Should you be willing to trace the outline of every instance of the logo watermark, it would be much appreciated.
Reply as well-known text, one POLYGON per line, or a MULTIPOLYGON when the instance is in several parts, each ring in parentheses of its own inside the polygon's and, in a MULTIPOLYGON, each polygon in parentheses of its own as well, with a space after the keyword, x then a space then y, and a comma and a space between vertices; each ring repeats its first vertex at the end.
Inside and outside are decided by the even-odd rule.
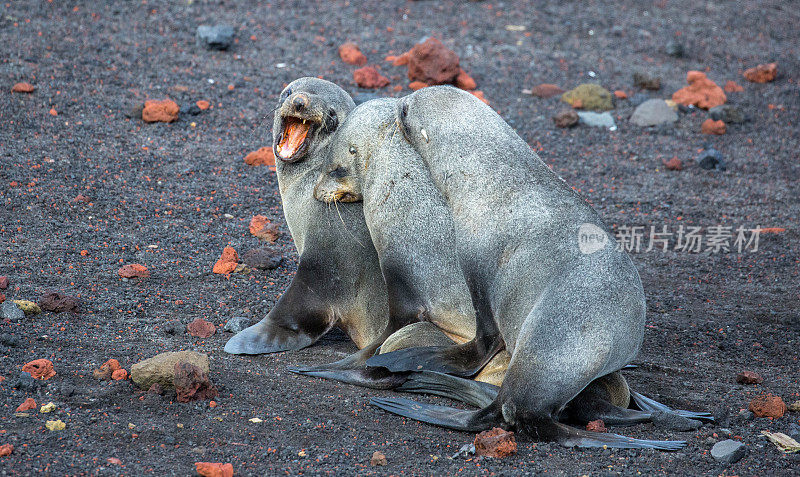
POLYGON ((591 254, 604 249, 610 240, 608 234, 601 228, 594 224, 588 223, 583 223, 578 230, 578 243, 580 251, 584 254, 591 254))
MULTIPOLYGON (((735 253, 757 252, 762 229, 759 225, 753 228, 716 225, 707 227, 679 225, 674 231, 666 225, 649 227, 649 234, 646 226, 634 226, 620 225, 614 233, 616 249, 632 253, 638 253, 656 251, 666 252, 671 251, 690 253, 735 253)), ((607 232, 595 224, 585 223, 578 228, 578 243, 580 251, 585 254, 592 254, 606 247, 611 240, 607 232)))

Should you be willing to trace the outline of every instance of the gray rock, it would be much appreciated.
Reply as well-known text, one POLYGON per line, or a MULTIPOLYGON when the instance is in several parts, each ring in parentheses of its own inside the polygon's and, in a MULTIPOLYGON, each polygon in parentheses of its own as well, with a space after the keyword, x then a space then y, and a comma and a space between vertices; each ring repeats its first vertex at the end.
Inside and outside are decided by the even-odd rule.
POLYGON ((658 99, 651 99, 638 106, 633 113, 630 119, 631 123, 642 127, 655 126, 663 124, 673 123, 678 120, 678 115, 664 100, 658 99))
POLYGON ((665 47, 665 52, 669 55, 678 58, 682 58, 685 54, 685 48, 683 44, 674 40, 667 43, 665 47))
POLYGON ((234 333, 238 333, 248 327, 252 324, 252 320, 248 318, 244 317, 231 317, 226 323, 223 329, 225 331, 234 333))
POLYGON ((655 426, 676 431, 689 431, 697 429, 702 425, 702 421, 687 418, 671 412, 665 412, 657 411, 652 413, 652 420, 655 426))
POLYGON ((176 362, 186 362, 198 367, 203 373, 208 374, 209 370, 209 360, 207 355, 191 351, 182 351, 178 352, 169 352, 161 353, 151 358, 138 362, 131 367, 130 375, 133 382, 141 389, 148 390, 153 383, 158 383, 164 389, 173 387, 174 370, 176 362))
POLYGON ((629 98, 629 102, 633 107, 637 107, 647 101, 651 99, 647 93, 640 92, 635 94, 629 98))
POLYGON ((798 441, 800 441, 800 425, 794 423, 790 423, 789 426, 788 432, 786 434, 788 435, 792 438, 798 441))
POLYGON ((10 347, 14 347, 18 346, 19 342, 18 338, 14 335, 10 333, 5 333, 0 336, 0 344, 10 347))
POLYGON ((648 74, 640 72, 633 73, 633 78, 634 84, 638 87, 643 89, 654 90, 659 90, 661 87, 661 78, 651 76, 648 74))
POLYGON ((616 126, 612 115, 608 112, 601 113, 587 112, 578 112, 579 119, 580 123, 593 127, 603 127, 610 128, 616 126))
POLYGON ((198 46, 202 46, 209 50, 225 50, 229 48, 233 41, 235 31, 231 26, 225 25, 214 25, 216 26, 200 25, 196 31, 196 41, 198 46))
POLYGON ((696 160, 698 164, 702 169, 709 170, 715 169, 726 170, 726 163, 724 162, 722 154, 717 150, 713 148, 708 148, 701 153, 696 160))
POLYGON ((741 109, 733 105, 728 104, 724 104, 710 109, 709 112, 711 119, 716 120, 721 120, 726 123, 740 124, 745 122, 747 118, 741 109))
POLYGON ((198 115, 201 113, 201 109, 194 103, 185 103, 180 106, 180 114, 198 115))
POLYGON ((165 323, 163 327, 164 332, 171 335, 175 335, 182 334, 185 330, 185 325, 179 320, 172 320, 165 323))
POLYGON ((727 464, 732 464, 738 461, 746 455, 747 449, 744 443, 732 439, 728 439, 717 443, 712 447, 711 452, 712 457, 719 462, 727 464))
POLYGON ((18 378, 15 382, 12 387, 17 389, 21 391, 35 391, 42 382, 33 378, 31 374, 23 371, 22 373, 21 371, 18 378))
POLYGON ((23 319, 25 316, 24 312, 10 299, 4 302, 0 307, 0 319, 7 319, 13 322, 16 322, 23 319))
POLYGON ((282 263, 282 256, 278 250, 268 247, 262 247, 257 249, 253 249, 247 252, 243 255, 242 260, 247 266, 255 269, 270 270, 277 268, 282 263))

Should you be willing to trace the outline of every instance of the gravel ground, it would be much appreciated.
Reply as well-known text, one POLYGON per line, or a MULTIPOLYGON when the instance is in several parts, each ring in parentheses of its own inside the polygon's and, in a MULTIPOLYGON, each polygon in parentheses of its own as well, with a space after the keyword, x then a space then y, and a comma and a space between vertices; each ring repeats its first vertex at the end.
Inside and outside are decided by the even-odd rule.
POLYGON ((363 1, 245 3, 214 1, 14 1, 0 3, 0 248, 0 275, 9 277, 8 299, 35 299, 49 289, 80 297, 80 313, 46 313, 0 324, 0 444, 14 444, 13 453, 0 459, 1 475, 191 475, 196 461, 231 462, 237 475, 460 474, 630 474, 796 475, 800 454, 785 455, 759 435, 762 429, 789 433, 799 420, 796 412, 773 421, 739 415, 755 395, 770 391, 789 403, 800 400, 798 288, 798 230, 800 14, 792 2, 766 1, 553 2, 363 1), (362 97, 408 94, 405 70, 382 60, 433 34, 454 50, 493 106, 565 180, 580 190, 614 228, 637 225, 677 230, 679 226, 782 227, 785 232, 761 236, 758 251, 719 253, 675 251, 633 253, 648 297, 648 327, 637 368, 625 373, 635 388, 677 408, 714 411, 722 422, 690 432, 673 432, 642 425, 620 431, 632 437, 688 440, 681 452, 578 450, 521 439, 518 455, 501 460, 448 458, 474 437, 399 418, 368 405, 369 397, 391 394, 293 375, 287 365, 326 363, 355 350, 340 331, 303 351, 251 358, 226 355, 221 349, 231 334, 220 332, 205 340, 164 332, 167 321, 203 318, 221 326, 232 316, 263 317, 292 278, 298 260, 283 220, 274 172, 244 164, 246 153, 270 144, 271 111, 284 84, 300 76, 319 75, 362 97), (651 97, 667 97, 685 84, 686 72, 703 70, 720 85, 732 79, 745 88, 727 97, 751 118, 720 136, 701 135, 704 110, 684 111, 673 127, 642 129, 627 122, 634 106, 621 99, 613 112, 619 128, 555 128, 550 118, 566 106, 557 98, 539 99, 520 92, 542 82, 569 88, 588 81, 633 94, 634 71, 661 77, 663 88, 651 97), (137 392, 130 381, 101 382, 91 372, 110 357, 126 368, 159 352, 195 349, 211 356, 211 378, 220 389, 216 407, 137 392), (225 278, 210 271, 226 244, 243 252, 259 245, 246 226, 256 213, 270 217, 284 232, 276 244, 285 257, 280 269, 225 278), (358 91, 351 77, 355 67, 340 62, 336 47, 348 40, 357 42, 372 64, 404 90, 358 91), (195 116, 183 114, 177 122, 148 124, 128 116, 136 103, 169 97, 184 105, 207 99, 213 107, 195 116), (237 42, 227 51, 207 51, 194 45, 197 25, 219 23, 235 27, 237 42), (23 363, 40 358, 51 359, 58 375, 29 391, 13 388, 23 363), (728 467, 713 461, 709 448, 729 433, 747 444, 747 456, 728 467), (780 72, 773 83, 751 84, 740 75, 745 68, 776 61, 780 72), (707 142, 724 154, 728 171, 701 170, 694 160, 707 142), (54 413, 16 417, 13 410, 27 397, 58 405, 54 413), (125 263, 144 263, 152 273, 148 279, 122 281, 116 270, 125 263), (744 369, 761 373, 765 383, 757 386, 736 385, 735 375, 744 369), (681 59, 665 54, 668 42, 679 41, 687 51, 681 59), (36 85, 33 94, 11 94, 11 87, 20 80, 36 85), (369 458, 378 449, 388 457, 387 467, 370 467, 369 458), (67 429, 51 433, 43 424, 61 418, 67 429), (683 171, 665 170, 663 160, 682 159, 683 171))

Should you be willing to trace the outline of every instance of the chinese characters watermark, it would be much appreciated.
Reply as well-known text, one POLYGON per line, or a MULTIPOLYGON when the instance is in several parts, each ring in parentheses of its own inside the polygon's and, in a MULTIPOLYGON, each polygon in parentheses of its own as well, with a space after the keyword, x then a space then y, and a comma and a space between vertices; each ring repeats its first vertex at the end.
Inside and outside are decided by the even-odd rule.
MULTIPOLYGON (((757 252, 762 228, 758 226, 752 228, 715 225, 704 228, 699 226, 685 226, 681 224, 677 228, 672 230, 665 224, 660 227, 650 226, 648 231, 645 226, 619 226, 614 234, 617 249, 632 253, 659 251, 663 252, 672 251, 690 253, 731 253, 757 252)), ((578 229, 578 243, 580 251, 585 254, 591 254, 606 247, 611 240, 608 232, 594 224, 584 223, 578 229)))

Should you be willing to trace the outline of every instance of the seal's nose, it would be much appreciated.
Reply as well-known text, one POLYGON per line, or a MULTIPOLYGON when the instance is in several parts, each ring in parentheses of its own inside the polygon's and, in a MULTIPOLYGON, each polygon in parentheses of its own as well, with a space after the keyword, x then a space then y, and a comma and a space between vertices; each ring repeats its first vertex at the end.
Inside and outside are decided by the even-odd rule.
POLYGON ((298 93, 294 96, 292 100, 292 104, 296 110, 301 111, 307 108, 309 104, 309 99, 306 95, 298 93))

